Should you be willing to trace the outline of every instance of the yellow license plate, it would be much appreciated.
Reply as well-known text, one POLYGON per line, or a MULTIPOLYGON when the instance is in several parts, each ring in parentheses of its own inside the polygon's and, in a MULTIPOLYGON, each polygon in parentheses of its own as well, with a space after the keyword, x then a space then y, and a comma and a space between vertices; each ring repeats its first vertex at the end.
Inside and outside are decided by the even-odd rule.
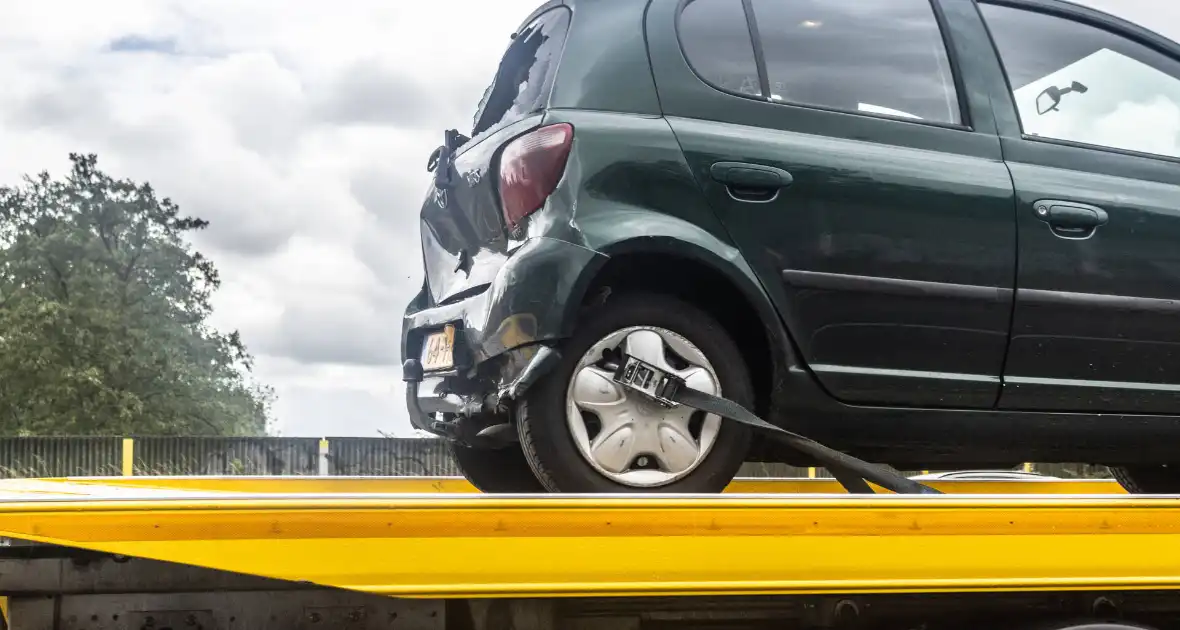
POLYGON ((434 371, 451 369, 454 365, 453 352, 455 329, 453 325, 447 325, 442 332, 433 333, 426 338, 422 355, 422 365, 424 371, 434 371))

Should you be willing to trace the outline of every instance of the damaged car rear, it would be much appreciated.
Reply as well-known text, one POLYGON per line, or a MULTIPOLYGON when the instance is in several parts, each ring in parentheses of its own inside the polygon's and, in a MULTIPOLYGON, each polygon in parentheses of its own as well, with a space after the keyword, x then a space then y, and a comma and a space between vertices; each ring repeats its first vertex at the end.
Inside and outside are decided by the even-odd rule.
MULTIPOLYGON (((734 476, 748 449, 749 430, 688 409, 667 410, 621 391, 601 366, 605 353, 624 347, 685 377, 691 385, 750 404, 753 393, 740 351, 708 313, 678 297, 675 290, 708 291, 708 276, 688 283, 690 251, 720 240, 721 231, 704 207, 671 130, 662 119, 640 31, 603 51, 594 40, 616 37, 619 19, 641 25, 644 5, 586 2, 577 5, 578 30, 572 29, 573 3, 547 2, 516 33, 478 110, 470 138, 452 129, 428 162, 434 179, 422 205, 420 230, 426 282, 405 313, 402 346, 408 403, 414 427, 448 439, 462 473, 480 489, 491 492, 660 490, 718 491, 734 476)), ((710 257, 737 253, 711 250, 710 257)))

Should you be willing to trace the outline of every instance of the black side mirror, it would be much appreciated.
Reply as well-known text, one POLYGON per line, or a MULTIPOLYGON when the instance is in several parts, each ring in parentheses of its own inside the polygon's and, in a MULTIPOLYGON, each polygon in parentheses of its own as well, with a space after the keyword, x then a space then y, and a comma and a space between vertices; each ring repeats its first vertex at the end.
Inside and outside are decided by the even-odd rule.
POLYGON ((1062 95, 1060 89, 1055 86, 1050 86, 1040 93, 1037 98, 1037 107, 1038 115, 1044 115, 1050 111, 1056 111, 1061 100, 1062 95))
POLYGON ((1056 86, 1050 86, 1040 93, 1037 98, 1037 107, 1039 115, 1043 115, 1051 111, 1059 111, 1058 107, 1064 95, 1073 92, 1080 94, 1088 93, 1088 87, 1074 80, 1070 86, 1063 89, 1056 86), (1044 104, 1048 101, 1048 105, 1044 104))

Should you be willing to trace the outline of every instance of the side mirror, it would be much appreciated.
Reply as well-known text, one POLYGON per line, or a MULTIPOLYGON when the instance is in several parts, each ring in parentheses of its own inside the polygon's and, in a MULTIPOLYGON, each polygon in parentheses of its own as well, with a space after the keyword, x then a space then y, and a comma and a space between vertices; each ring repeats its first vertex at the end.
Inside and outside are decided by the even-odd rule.
POLYGON ((1063 89, 1056 86, 1050 86, 1040 93, 1037 98, 1037 107, 1039 115, 1044 115, 1050 111, 1059 111, 1058 107, 1064 95, 1073 92, 1080 94, 1088 93, 1088 87, 1076 81, 1072 81, 1070 86, 1063 89))
POLYGON ((1062 98, 1062 91, 1055 86, 1050 86, 1040 93, 1037 98, 1037 107, 1038 115, 1044 115, 1050 111, 1057 111, 1062 98))

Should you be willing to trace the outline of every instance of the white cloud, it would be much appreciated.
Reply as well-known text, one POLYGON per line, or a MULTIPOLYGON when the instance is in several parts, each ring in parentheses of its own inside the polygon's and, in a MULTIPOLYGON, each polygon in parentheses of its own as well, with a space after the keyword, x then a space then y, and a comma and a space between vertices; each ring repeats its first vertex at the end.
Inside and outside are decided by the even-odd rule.
MULTIPOLYGON (((218 265, 225 283, 215 299, 217 325, 238 329, 257 358, 257 377, 277 387, 280 428, 287 435, 376 435, 378 430, 409 434, 396 355, 402 309, 421 282, 416 215, 427 184, 426 159, 448 126, 465 130, 513 29, 541 0, 441 0, 435 3, 380 0, 347 0, 337 3, 306 0, 104 0, 42 0, 9 3, 0 27, 0 183, 43 168, 62 173, 68 151, 97 152, 102 166, 113 174, 149 181, 188 212, 212 221, 196 242, 218 265)), ((1164 19, 1171 2, 1090 0, 1176 36, 1180 15, 1164 19)))
POLYGON ((245 4, 228 0, 111 0, 98 5, 80 0, 48 0, 9 6, 0 27, 0 147, 0 183, 43 169, 63 173, 68 151, 97 152, 101 167, 115 175, 150 182, 187 212, 212 222, 194 241, 218 265, 224 284, 215 297, 215 325, 239 330, 257 360, 257 378, 276 387, 280 428, 285 435, 377 435, 378 431, 410 434, 396 354, 403 308, 421 283, 417 212, 428 182, 424 163, 447 127, 468 128, 477 103, 514 28, 538 2, 531 0, 453 0, 431 3, 348 0, 337 4, 299 0, 259 0, 245 4))

